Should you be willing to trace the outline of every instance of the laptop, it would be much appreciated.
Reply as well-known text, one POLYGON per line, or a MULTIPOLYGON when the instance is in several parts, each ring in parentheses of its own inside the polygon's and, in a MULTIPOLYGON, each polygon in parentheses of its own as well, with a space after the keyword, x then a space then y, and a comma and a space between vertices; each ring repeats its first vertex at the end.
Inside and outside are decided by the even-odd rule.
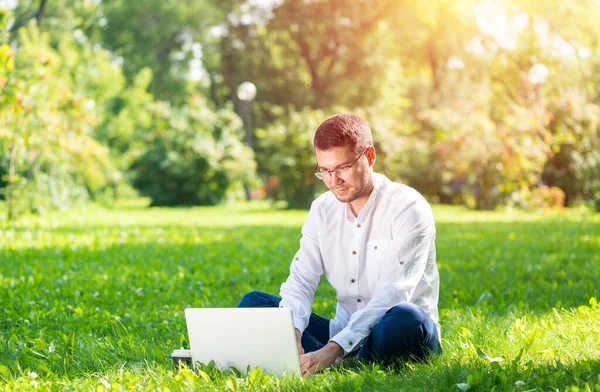
POLYGON ((185 313, 192 359, 195 368, 197 362, 207 364, 213 361, 218 368, 223 369, 233 367, 243 372, 248 368, 260 367, 264 372, 276 375, 296 374, 301 375, 300 366, 291 309, 283 308, 186 308, 185 313))

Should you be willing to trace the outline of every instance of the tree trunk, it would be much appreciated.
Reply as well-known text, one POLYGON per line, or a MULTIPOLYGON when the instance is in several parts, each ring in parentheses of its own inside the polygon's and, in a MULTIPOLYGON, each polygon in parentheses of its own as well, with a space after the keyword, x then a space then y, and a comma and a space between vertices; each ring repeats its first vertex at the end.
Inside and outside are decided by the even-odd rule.
POLYGON ((441 83, 439 71, 439 62, 436 51, 435 42, 435 36, 432 36, 429 41, 427 47, 427 58, 431 72, 432 78, 432 92, 436 93, 440 90, 441 83))
POLYGON ((46 2, 48 0, 41 0, 37 11, 35 17, 37 21, 38 27, 40 24, 45 10, 46 2))
POLYGON ((210 87, 210 93, 211 99, 215 105, 215 109, 219 109, 221 105, 218 98, 216 82, 214 74, 214 71, 207 69, 206 70, 209 77, 210 84, 209 89, 210 87))

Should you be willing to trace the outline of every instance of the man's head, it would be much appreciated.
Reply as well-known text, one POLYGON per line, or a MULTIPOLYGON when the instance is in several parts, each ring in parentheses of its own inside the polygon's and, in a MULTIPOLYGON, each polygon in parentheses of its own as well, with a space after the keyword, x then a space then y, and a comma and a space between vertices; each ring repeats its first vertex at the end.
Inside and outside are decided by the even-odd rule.
POLYGON ((329 150, 333 147, 344 147, 349 146, 356 153, 360 153, 368 146, 373 146, 371 130, 368 123, 357 116, 352 114, 336 114, 323 122, 318 128, 314 137, 314 142, 315 150, 321 150, 325 151, 329 150))
POLYGON ((338 114, 329 118, 320 125, 315 133, 314 142, 317 161, 315 172, 341 202, 350 203, 360 198, 367 198, 373 187, 371 172, 376 156, 372 141, 371 130, 365 121, 352 114, 338 114))

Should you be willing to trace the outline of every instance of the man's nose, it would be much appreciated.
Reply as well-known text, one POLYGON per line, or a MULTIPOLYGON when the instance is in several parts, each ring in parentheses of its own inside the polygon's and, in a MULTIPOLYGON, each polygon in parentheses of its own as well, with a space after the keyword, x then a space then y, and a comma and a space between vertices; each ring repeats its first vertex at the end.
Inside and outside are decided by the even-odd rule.
POLYGON ((343 181, 339 174, 337 170, 334 170, 334 171, 330 173, 331 177, 331 180, 332 184, 339 184, 343 181))

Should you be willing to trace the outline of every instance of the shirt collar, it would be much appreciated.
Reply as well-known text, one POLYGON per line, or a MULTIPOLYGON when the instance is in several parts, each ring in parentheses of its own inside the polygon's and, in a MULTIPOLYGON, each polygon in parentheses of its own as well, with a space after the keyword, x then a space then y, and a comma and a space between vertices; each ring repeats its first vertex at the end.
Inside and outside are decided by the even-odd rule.
POLYGON ((383 175, 373 172, 372 175, 373 179, 374 187, 364 207, 362 208, 357 217, 355 217, 350 208, 349 203, 345 203, 345 211, 347 219, 352 223, 364 221, 365 217, 369 214, 373 207, 372 207, 376 200, 379 194, 379 190, 382 184, 385 177, 383 175))

